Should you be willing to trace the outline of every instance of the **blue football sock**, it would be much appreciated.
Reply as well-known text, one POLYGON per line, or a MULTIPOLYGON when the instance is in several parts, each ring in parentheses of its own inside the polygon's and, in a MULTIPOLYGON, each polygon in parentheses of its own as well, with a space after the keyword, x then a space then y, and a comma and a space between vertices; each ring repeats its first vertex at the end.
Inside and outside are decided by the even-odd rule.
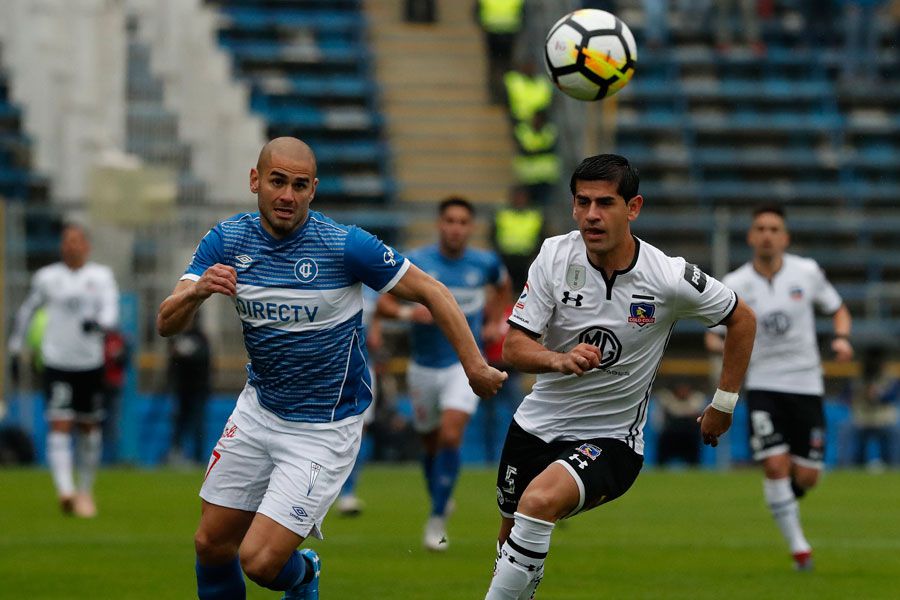
POLYGON ((246 587, 238 556, 236 556, 231 562, 221 565, 206 566, 197 561, 195 566, 197 582, 198 596, 199 600, 246 600, 246 587))
POLYGON ((307 571, 307 562, 296 549, 291 555, 284 565, 281 570, 272 581, 265 585, 268 589, 279 591, 285 591, 292 588, 303 580, 307 571))
POLYGON ((435 456, 426 453, 423 457, 423 467, 426 485, 430 500, 434 495, 434 482, 435 460, 435 456))
POLYGON ((436 516, 443 515, 456 483, 460 469, 461 455, 459 448, 441 448, 435 458, 434 465, 432 507, 432 515, 436 516))
POLYGON ((343 485, 339 496, 344 496, 353 495, 356 485, 359 472, 363 461, 361 453, 357 458, 357 459, 347 479, 343 485))

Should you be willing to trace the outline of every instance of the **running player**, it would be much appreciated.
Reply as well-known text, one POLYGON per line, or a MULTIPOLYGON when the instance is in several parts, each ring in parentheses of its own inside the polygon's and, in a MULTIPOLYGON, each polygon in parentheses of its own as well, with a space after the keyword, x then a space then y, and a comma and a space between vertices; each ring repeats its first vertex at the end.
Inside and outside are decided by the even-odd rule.
POLYGON ((202 512, 195 540, 199 599, 245 598, 243 572, 258 585, 285 592, 285 599, 318 599, 320 557, 311 549, 295 550, 310 535, 321 538, 322 521, 353 466, 361 442, 362 416, 372 397, 361 318, 361 285, 427 305, 461 357, 470 384, 478 394, 493 395, 506 375, 489 367, 480 354, 463 315, 446 288, 362 228, 343 226, 309 208, 318 184, 316 159, 310 147, 296 138, 276 138, 262 148, 256 167, 250 170, 250 191, 257 195, 259 212, 239 214, 217 225, 202 239, 187 269, 171 295, 162 302, 157 319, 157 331, 166 337, 184 329, 204 300, 216 292, 232 298, 243 327, 244 341, 249 357, 248 380, 212 454, 201 490, 202 512))
POLYGON ((104 383, 104 333, 118 325, 119 299, 117 286, 111 268, 88 260, 91 248, 87 231, 79 224, 66 224, 61 233, 61 260, 37 271, 33 277, 30 292, 18 312, 8 348, 16 366, 29 323, 36 310, 44 305, 47 311, 47 322, 41 345, 47 406, 46 417, 50 424, 47 442, 47 457, 62 512, 85 518, 95 517, 97 511, 93 496, 93 487, 102 452, 101 425, 103 417, 104 383), (76 489, 74 464, 78 465, 78 483, 76 489), (73 435, 77 431, 75 454, 72 447, 73 435))
MULTIPOLYGON (((815 308, 832 315, 834 335, 830 347, 839 361, 849 361, 854 354, 850 341, 851 315, 815 260, 786 253, 790 241, 783 209, 775 204, 755 209, 747 240, 753 251, 753 259, 723 278, 723 282, 740 294, 758 315, 759 325, 745 385, 751 433, 750 441, 754 459, 761 462, 764 472, 764 495, 766 502, 788 545, 798 570, 812 569, 812 550, 801 527, 797 500, 816 484, 824 464, 824 444, 823 377, 815 327, 815 308)), ((711 352, 722 352, 724 331, 706 333, 706 345, 711 352)))
MULTIPOLYGON (((465 372, 451 345, 424 308, 402 305, 388 295, 379 299, 379 313, 388 318, 405 318, 413 321, 411 332, 411 361, 408 367, 407 382, 414 408, 414 424, 424 443, 423 465, 426 485, 431 501, 431 511, 424 530, 423 546, 431 551, 445 551, 449 545, 446 530, 447 510, 460 470, 460 449, 465 429, 478 404, 478 398, 466 384, 465 372)), ((438 205, 438 242, 410 252, 408 256, 412 262, 447 286, 464 312, 470 328, 480 346, 483 337, 492 340, 501 335, 506 301, 510 294, 509 279, 498 255, 494 252, 469 248, 468 243, 475 227, 475 211, 471 203, 461 197, 449 197, 438 205)))
POLYGON ((756 323, 752 312, 732 291, 681 258, 672 258, 631 234, 630 223, 638 217, 643 204, 637 171, 621 156, 607 154, 586 158, 572 174, 573 214, 579 230, 546 240, 530 269, 527 282, 509 320, 511 327, 504 345, 504 357, 516 370, 539 374, 536 383, 515 414, 502 451, 497 480, 497 500, 502 516, 494 574, 486 599, 530 599, 543 576, 552 531, 559 520, 599 506, 624 494, 635 480, 643 464, 643 434, 652 384, 676 320, 694 317, 709 326, 725 323, 729 331, 719 389, 699 420, 703 442, 714 446, 731 425, 732 413, 751 352, 756 323))

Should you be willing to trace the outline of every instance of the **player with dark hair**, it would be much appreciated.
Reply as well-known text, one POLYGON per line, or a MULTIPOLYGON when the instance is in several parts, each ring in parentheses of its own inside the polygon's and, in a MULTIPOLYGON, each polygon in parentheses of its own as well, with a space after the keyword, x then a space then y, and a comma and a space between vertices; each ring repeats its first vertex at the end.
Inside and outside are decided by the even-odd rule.
MULTIPOLYGON (((816 484, 824 464, 825 421, 822 396, 824 392, 823 377, 815 327, 815 308, 832 315, 834 334, 830 347, 839 361, 849 361, 854 353, 850 343, 851 315, 815 260, 787 253, 790 237, 787 229, 784 209, 778 205, 765 205, 755 208, 746 240, 753 250, 752 260, 724 277, 723 281, 744 298, 757 314, 759 326, 745 384, 751 432, 750 441, 754 459, 761 462, 765 474, 764 496, 772 514, 790 548, 797 570, 809 570, 812 566, 812 550, 801 527, 797 500, 816 484)), ((706 347, 713 352, 722 352, 724 331, 706 333, 706 347)))
POLYGON ((173 293, 160 304, 156 330, 165 337, 187 329, 199 306, 215 292, 232 298, 243 328, 244 340, 249 357, 248 380, 211 456, 201 491, 202 511, 195 540, 198 595, 201 600, 246 597, 243 573, 260 585, 285 592, 285 599, 318 599, 320 557, 312 549, 295 550, 310 535, 321 538, 322 522, 351 470, 359 450, 365 410, 372 398, 362 317, 362 284, 427 306, 460 357, 469 383, 477 394, 492 396, 507 377, 484 362, 463 315, 447 288, 408 262, 404 257, 361 228, 342 225, 309 208, 318 185, 316 158, 311 148, 299 139, 283 137, 267 142, 249 176, 250 191, 257 195, 259 212, 239 214, 218 224, 204 236, 173 293))
POLYGON ((498 469, 497 500, 502 516, 494 574, 486 599, 530 599, 542 577, 555 522, 596 507, 623 495, 635 481, 643 463, 643 433, 653 381, 675 323, 682 318, 696 318, 710 327, 724 322, 729 332, 718 390, 698 421, 704 443, 714 445, 730 426, 738 391, 750 356, 755 329, 754 315, 735 293, 682 258, 672 258, 632 234, 630 225, 642 210, 638 173, 623 156, 604 154, 585 159, 572 174, 573 216, 579 230, 546 239, 529 272, 528 281, 514 308, 503 351, 504 359, 519 371, 538 374, 536 384, 518 408, 508 432, 498 469))
MULTIPOLYGON (((384 317, 411 321, 411 358, 407 373, 407 381, 414 409, 414 426, 422 437, 425 450, 423 460, 426 485, 431 501, 431 512, 424 531, 423 544, 429 550, 444 551, 448 545, 446 530, 447 507, 457 480, 461 461, 460 448, 466 426, 477 408, 479 399, 465 384, 464 371, 451 345, 422 306, 402 305, 391 297, 383 296, 379 301, 379 313, 384 317)), ((407 258, 447 286, 462 309, 478 344, 496 339, 501 335, 506 300, 510 294, 509 279, 498 255, 494 252, 471 248, 467 245, 475 226, 475 211, 471 203, 461 197, 451 196, 438 204, 438 242, 409 252, 407 258)))
POLYGON ((47 307, 47 322, 41 345, 46 399, 46 417, 50 424, 47 440, 47 458, 63 513, 87 518, 94 517, 97 511, 93 496, 93 487, 102 452, 101 424, 104 412, 104 333, 117 326, 119 313, 118 289, 110 267, 89 261, 91 247, 87 230, 81 224, 69 223, 62 228, 60 244, 61 260, 37 271, 33 277, 30 292, 18 311, 8 350, 16 366, 30 320, 38 308, 47 307), (73 432, 77 434, 74 455, 72 446, 73 432), (77 490, 75 482, 76 469, 78 474, 77 490))

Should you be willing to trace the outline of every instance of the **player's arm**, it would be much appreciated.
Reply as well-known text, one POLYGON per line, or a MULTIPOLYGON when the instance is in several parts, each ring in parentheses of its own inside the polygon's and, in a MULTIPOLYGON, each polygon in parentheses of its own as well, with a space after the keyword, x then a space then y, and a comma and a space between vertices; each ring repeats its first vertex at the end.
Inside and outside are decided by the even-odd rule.
POLYGON ((724 340, 722 369, 716 394, 712 402, 704 411, 699 420, 703 442, 716 447, 718 438, 730 428, 732 421, 732 413, 717 408, 717 399, 721 396, 734 401, 742 383, 749 363, 756 331, 756 320, 753 312, 746 303, 738 298, 738 303, 731 315, 724 323, 728 329, 724 340))
POLYGON ((845 362, 850 361, 853 357, 854 351, 849 339, 851 333, 852 319, 850 312, 845 304, 841 304, 840 308, 835 312, 832 318, 834 332, 831 347, 836 359, 841 362, 845 362))
POLYGON ((404 303, 389 294, 382 294, 378 299, 376 306, 376 316, 386 319, 393 320, 412 322, 423 324, 428 324, 434 322, 430 310, 421 304, 412 304, 404 303))
POLYGON ((156 322, 157 332, 164 337, 168 337, 184 331, 191 323, 197 310, 204 301, 214 293, 218 293, 231 297, 236 296, 237 276, 234 267, 218 263, 210 267, 195 281, 187 279, 181 280, 175 287, 171 295, 162 302, 159 309, 156 322))
POLYGON ((497 392, 507 377, 506 373, 497 370, 489 366, 482 355, 474 339, 464 315, 449 290, 441 283, 411 263, 410 266, 389 293, 405 300, 419 303, 427 307, 439 327, 455 350, 468 377, 470 385, 475 393, 482 398, 489 398, 497 392))
POLYGON ((503 345, 503 359, 519 371, 529 373, 541 373, 556 372, 580 376, 594 368, 599 367, 601 356, 599 348, 590 344, 580 343, 567 353, 561 353, 549 350, 539 342, 533 333, 527 332, 513 324, 510 328, 503 345))

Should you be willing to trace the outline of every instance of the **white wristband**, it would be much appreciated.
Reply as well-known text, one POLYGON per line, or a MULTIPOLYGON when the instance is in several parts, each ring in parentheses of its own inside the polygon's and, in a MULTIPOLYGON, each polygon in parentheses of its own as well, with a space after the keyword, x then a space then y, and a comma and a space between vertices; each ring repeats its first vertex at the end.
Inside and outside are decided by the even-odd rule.
POLYGON ((731 414, 733 412, 739 397, 738 393, 732 392, 727 392, 717 388, 712 400, 711 406, 719 411, 731 414))

